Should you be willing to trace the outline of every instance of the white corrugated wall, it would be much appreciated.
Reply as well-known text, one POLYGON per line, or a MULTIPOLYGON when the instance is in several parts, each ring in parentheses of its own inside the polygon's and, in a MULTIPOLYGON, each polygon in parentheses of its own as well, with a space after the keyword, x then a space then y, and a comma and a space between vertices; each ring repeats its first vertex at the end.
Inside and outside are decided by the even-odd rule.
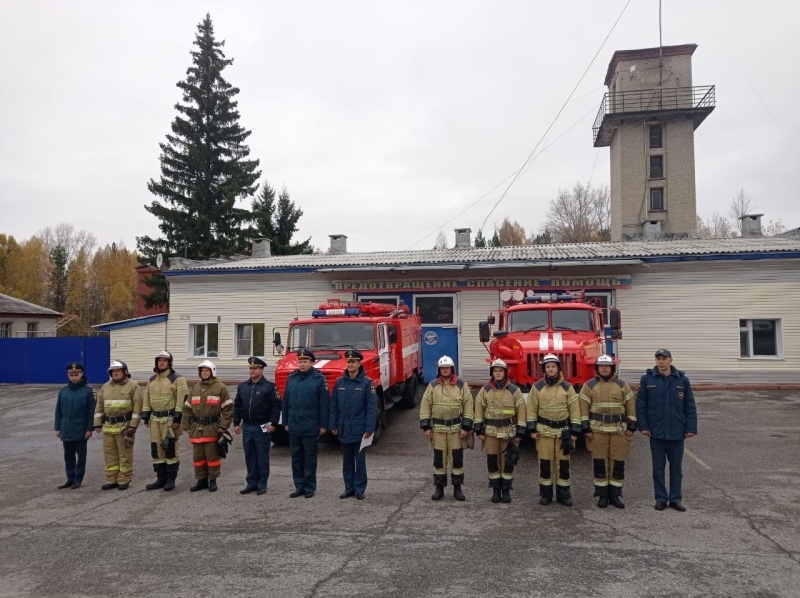
POLYGON ((479 340, 478 323, 486 318, 494 310, 499 309, 499 291, 494 290, 466 291, 460 293, 461 310, 460 349, 461 377, 471 382, 488 380, 488 353, 479 340))
POLYGON ((693 382, 714 382, 783 383, 800 382, 800 260, 779 259, 746 261, 707 261, 695 263, 673 263, 636 268, 631 288, 617 291, 617 306, 622 311, 623 337, 619 344, 622 376, 636 383, 644 369, 654 366, 654 350, 663 346, 672 352, 675 366, 684 370, 693 382), (782 319, 783 359, 740 359, 739 319, 782 319))
POLYGON ((110 330, 110 358, 125 361, 134 379, 138 381, 143 381, 151 377, 154 364, 154 357, 156 353, 164 348, 166 328, 167 323, 162 321, 148 324, 110 330))

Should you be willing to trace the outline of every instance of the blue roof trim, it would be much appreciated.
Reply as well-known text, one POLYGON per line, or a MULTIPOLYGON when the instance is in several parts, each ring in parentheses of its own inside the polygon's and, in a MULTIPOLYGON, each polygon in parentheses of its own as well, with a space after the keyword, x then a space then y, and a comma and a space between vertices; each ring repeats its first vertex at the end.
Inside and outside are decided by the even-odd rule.
POLYGON ((95 326, 96 329, 102 331, 108 331, 126 328, 135 327, 157 323, 164 322, 168 319, 168 314, 161 314, 159 315, 151 316, 113 323, 95 326))
POLYGON ((273 274, 298 273, 313 273, 320 269, 319 267, 297 267, 295 268, 264 268, 242 269, 202 269, 180 270, 173 271, 167 270, 163 272, 165 277, 180 276, 205 275, 246 274, 264 274, 268 273, 273 274))
POLYGON ((645 257, 639 258, 645 263, 687 262, 688 261, 733 261, 754 260, 777 259, 796 259, 800 258, 800 252, 775 252, 773 253, 754 253, 736 254, 714 255, 688 255, 653 257, 645 257))

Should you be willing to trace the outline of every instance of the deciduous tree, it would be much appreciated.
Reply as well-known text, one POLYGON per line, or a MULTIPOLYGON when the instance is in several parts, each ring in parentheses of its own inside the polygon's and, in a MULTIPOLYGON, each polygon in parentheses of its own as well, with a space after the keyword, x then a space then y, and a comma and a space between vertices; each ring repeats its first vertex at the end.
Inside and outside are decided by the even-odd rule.
POLYGON ((605 241, 610 240, 610 194, 607 186, 595 187, 577 182, 571 191, 560 190, 557 197, 551 203, 542 229, 549 231, 553 241, 559 243, 567 243, 605 241))

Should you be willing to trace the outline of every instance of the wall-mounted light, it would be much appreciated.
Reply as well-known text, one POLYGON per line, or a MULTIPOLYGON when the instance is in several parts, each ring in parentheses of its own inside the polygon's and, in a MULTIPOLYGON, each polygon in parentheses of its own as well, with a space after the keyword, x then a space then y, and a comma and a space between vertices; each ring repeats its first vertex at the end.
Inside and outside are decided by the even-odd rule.
POLYGON ((548 270, 552 271, 556 271, 557 270, 557 266, 551 263, 551 264, 548 265, 548 270))

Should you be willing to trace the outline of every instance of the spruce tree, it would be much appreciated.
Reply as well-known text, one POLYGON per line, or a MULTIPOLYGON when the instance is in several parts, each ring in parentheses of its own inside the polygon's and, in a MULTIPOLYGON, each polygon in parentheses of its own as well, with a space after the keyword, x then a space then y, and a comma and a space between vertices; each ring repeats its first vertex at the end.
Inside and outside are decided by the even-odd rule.
POLYGON ((272 255, 287 255, 310 254, 314 251, 309 238, 302 242, 292 243, 292 237, 297 230, 297 223, 303 212, 290 198, 288 190, 284 187, 281 192, 276 203, 275 190, 266 180, 252 205, 252 212, 254 223, 253 236, 267 238, 271 240, 270 250, 272 255))
POLYGON ((484 248, 488 245, 485 237, 484 237, 481 229, 479 229, 476 235, 474 243, 474 248, 484 248))
MULTIPOLYGON (((251 133, 239 124, 238 103, 235 99, 240 90, 223 79, 223 70, 234 61, 224 56, 224 41, 216 41, 211 19, 208 13, 197 27, 191 65, 187 70, 186 79, 177 83, 183 94, 182 101, 174 106, 178 113, 171 125, 171 132, 160 146, 161 175, 159 180, 150 179, 146 187, 157 198, 144 208, 160 220, 159 228, 164 237, 154 238, 147 236, 137 238, 138 251, 148 261, 152 261, 158 253, 198 259, 233 255, 246 249, 249 243, 248 232, 251 216, 249 210, 236 207, 236 201, 251 197, 257 188, 259 160, 249 160, 250 149, 245 142, 251 133)), ((146 304, 164 304, 167 299, 165 281, 160 276, 149 279, 148 284, 155 291, 146 297, 146 304)))
POLYGON ((489 247, 500 247, 502 246, 498 231, 496 228, 491 239, 488 244, 489 247))

